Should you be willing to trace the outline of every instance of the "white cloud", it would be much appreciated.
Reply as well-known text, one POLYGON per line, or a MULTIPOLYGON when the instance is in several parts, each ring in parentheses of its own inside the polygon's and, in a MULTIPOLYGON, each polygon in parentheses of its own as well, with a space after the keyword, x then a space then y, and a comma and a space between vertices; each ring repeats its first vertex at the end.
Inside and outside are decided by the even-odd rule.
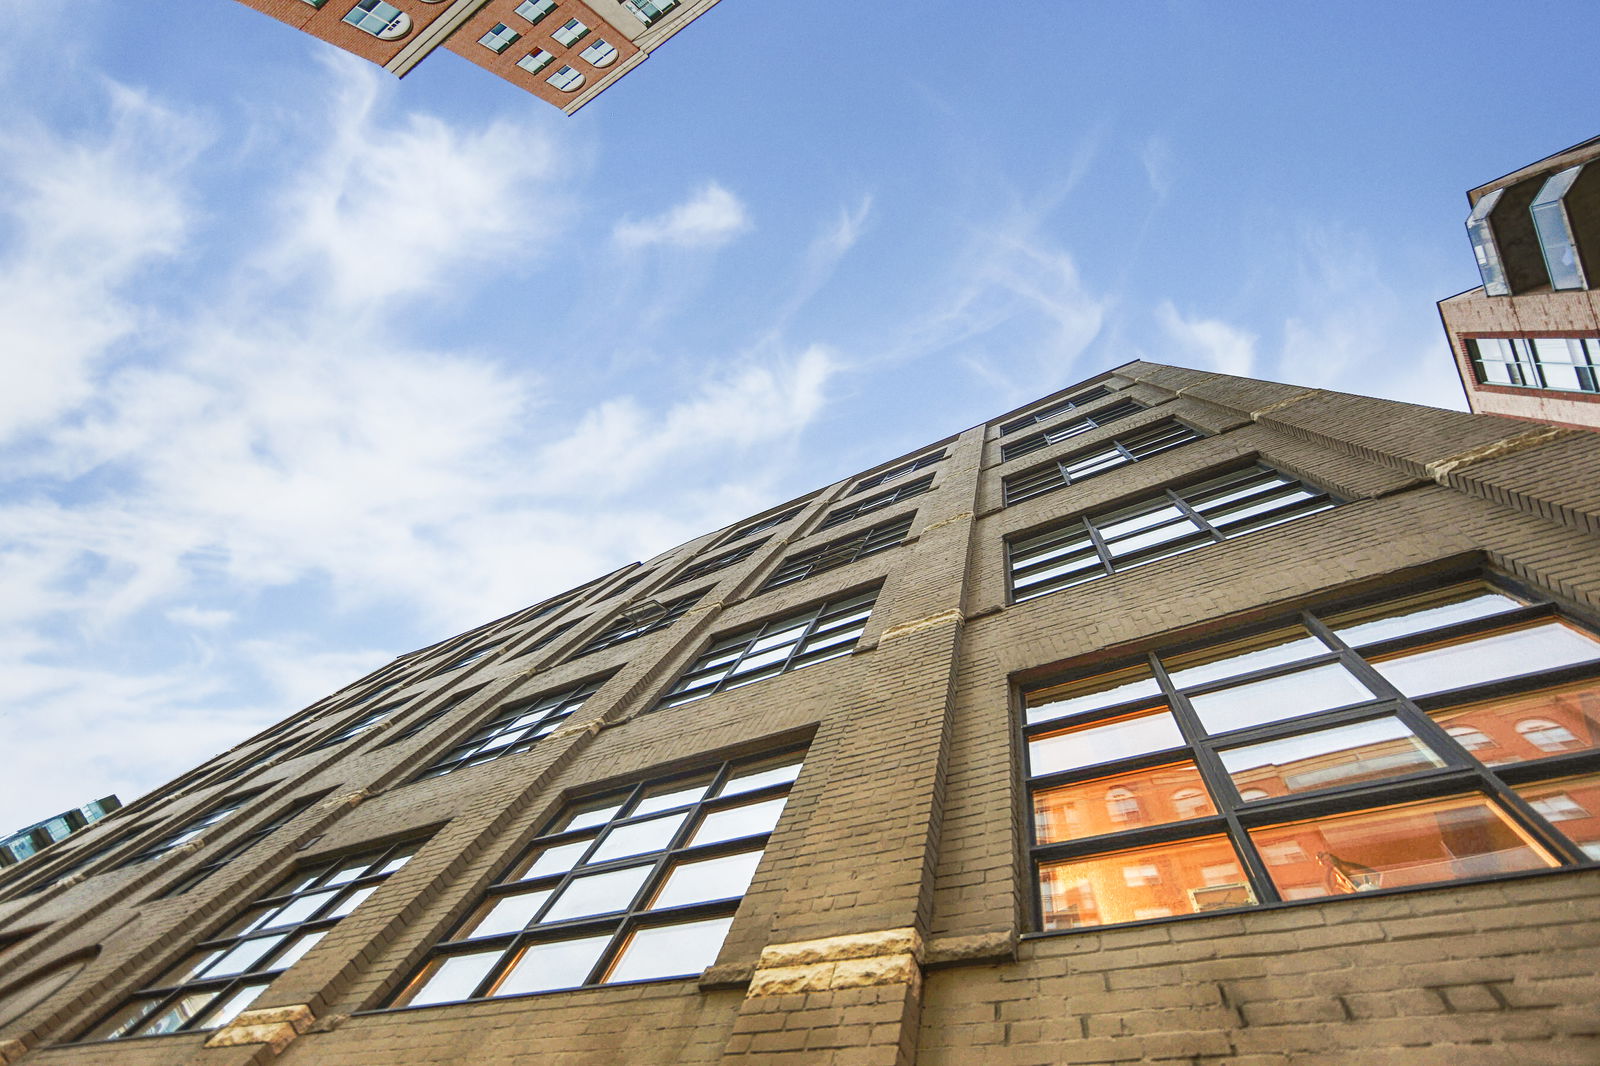
POLYGON ((165 617, 175 624, 195 629, 210 630, 220 629, 228 625, 237 617, 234 611, 205 608, 193 605, 182 605, 168 609, 165 613, 165 617))
POLYGON ((1216 372, 1240 376, 1251 376, 1255 369, 1257 338, 1253 334, 1216 319, 1183 316, 1169 300, 1157 307, 1156 317, 1170 347, 1156 353, 1154 359, 1216 372))
POLYGON ((716 248, 751 228, 747 210, 741 200, 715 181, 706 184, 688 200, 657 216, 640 220, 627 219, 618 222, 613 230, 613 240, 620 248, 632 250, 656 245, 685 248, 716 248))

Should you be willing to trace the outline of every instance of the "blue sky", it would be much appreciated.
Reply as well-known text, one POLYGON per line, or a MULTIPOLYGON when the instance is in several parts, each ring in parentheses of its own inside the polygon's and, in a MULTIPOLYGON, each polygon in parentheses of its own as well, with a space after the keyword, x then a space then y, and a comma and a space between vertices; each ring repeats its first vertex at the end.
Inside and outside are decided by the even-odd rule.
POLYGON ((401 82, 229 0, 10 2, 0 63, 0 499, 0 830, 112 792, 133 797, 389 659, 1136 357, 1456 407, 1461 405, 1433 302, 1477 283, 1462 227, 1465 189, 1596 133, 1599 5, 1569 2, 1230 3, 1024 0, 826 5, 727 0, 572 119, 442 51, 401 82))

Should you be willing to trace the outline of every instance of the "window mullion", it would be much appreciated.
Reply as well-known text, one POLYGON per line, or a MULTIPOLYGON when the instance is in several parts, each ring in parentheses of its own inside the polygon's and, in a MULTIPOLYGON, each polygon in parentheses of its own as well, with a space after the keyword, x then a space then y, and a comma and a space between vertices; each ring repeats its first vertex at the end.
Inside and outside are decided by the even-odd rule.
POLYGON ((1172 503, 1202 532, 1209 534, 1215 542, 1222 542, 1226 540, 1226 536, 1213 525, 1195 508, 1179 494, 1175 490, 1168 489, 1164 492, 1172 503))
POLYGON ((1114 568, 1112 555, 1095 523, 1092 519, 1086 517, 1080 520, 1091 538, 1091 542, 1100 558, 1104 570, 1107 575, 1117 572, 1114 568))

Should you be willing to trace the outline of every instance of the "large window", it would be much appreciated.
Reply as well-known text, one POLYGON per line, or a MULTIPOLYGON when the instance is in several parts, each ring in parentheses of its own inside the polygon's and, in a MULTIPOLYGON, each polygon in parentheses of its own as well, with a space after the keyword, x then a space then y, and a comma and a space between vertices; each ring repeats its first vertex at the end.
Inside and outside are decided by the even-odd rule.
POLYGON ((498 54, 502 53, 520 38, 521 34, 502 23, 497 23, 479 39, 479 44, 498 54))
POLYGON ((1180 489, 1170 490, 1127 506, 1009 541, 1009 564, 1013 597, 1019 602, 1334 507, 1335 501, 1325 493, 1270 468, 1257 465, 1180 489))
POLYGON ((1164 421, 1113 440, 1099 447, 1074 454, 1003 479, 1004 502, 1013 504, 1089 478, 1129 463, 1136 462, 1200 438, 1201 434, 1175 421, 1164 421))
POLYGON ((155 859, 203 835, 208 828, 229 818, 259 793, 252 791, 223 799, 200 816, 187 821, 143 850, 122 862, 122 866, 134 865, 155 859))
POLYGON ((1600 392, 1600 338, 1528 337, 1524 338, 1469 338, 1465 342, 1479 383, 1590 393, 1600 392))
POLYGON ((868 497, 852 504, 831 511, 818 528, 826 529, 872 512, 886 508, 927 491, 932 485, 934 475, 927 474, 912 481, 906 482, 891 490, 868 497))
POLYGON ((647 26, 652 25, 669 12, 678 6, 681 0, 620 0, 621 5, 647 26))
POLYGON ((906 515, 868 528, 850 537, 832 541, 784 558, 763 586, 763 591, 788 585, 825 571, 847 565, 860 559, 899 546, 909 532, 914 515, 906 515))
POLYGON ((388 876, 405 864, 419 845, 414 841, 331 859, 296 871, 218 933, 196 947, 195 952, 94 1026, 82 1040, 108 1040, 220 1028, 246 1010, 279 974, 301 958, 341 920, 370 896, 388 876))
POLYGON ((163 894, 163 898, 184 894, 196 887, 218 870, 223 868, 314 805, 325 796, 325 792, 297 799, 282 807, 275 816, 253 829, 233 845, 212 855, 201 865, 163 894))
POLYGON ((1097 386, 1039 409, 1025 416, 1001 425, 999 432, 1002 436, 1007 435, 1046 421, 1058 415, 1103 398, 1110 395, 1110 390, 1103 386, 1097 386))
POLYGON ((863 632, 877 596, 877 589, 828 602, 716 640, 677 681, 657 706, 671 707, 851 653, 863 632))
POLYGON ((1200 645, 1159 650, 1134 662, 1030 689, 1023 698, 1039 929, 1062 930, 1274 903, 1420 886, 1589 863, 1600 858, 1600 750, 1600 640, 1534 598, 1476 580, 1377 601, 1302 612, 1200 645))
POLYGON ((537 24, 557 7, 557 0, 521 0, 514 9, 516 14, 531 24, 537 24))
POLYGON ((603 679, 595 679, 553 694, 514 704, 502 711, 424 770, 418 777, 440 776, 468 767, 491 761, 500 757, 527 751, 552 732, 598 690, 603 679))
POLYGON ((551 32, 551 37, 559 44, 569 47, 581 40, 589 33, 589 28, 578 19, 574 18, 569 20, 560 27, 551 32))
POLYGON ((1093 430, 1117 420, 1144 410, 1143 406, 1133 401, 1122 401, 1097 412, 1092 416, 1085 416, 1021 438, 1002 446, 1002 461, 1008 461, 1093 430))
POLYGON ((388 40, 403 36, 411 27, 410 17, 394 6, 381 0, 359 0, 343 18, 343 22, 378 38, 388 40))
POLYGON ((1584 269, 1568 214, 1567 199, 1586 168, 1580 164, 1554 174, 1543 184, 1530 206, 1530 211, 1553 290, 1574 290, 1587 288, 1584 269))
POLYGON ((765 538, 759 540, 691 565, 687 567, 663 587, 670 588, 709 575, 733 565, 748 557, 761 547, 766 542, 765 538))
POLYGON ((796 506, 752 523, 737 530, 728 537, 729 543, 771 529, 788 521, 797 515, 802 508, 796 506))
POLYGON ((606 629, 573 652, 574 658, 600 651, 670 626, 693 606, 704 594, 703 590, 659 604, 635 605, 606 629))
POLYGON ((391 1005, 402 1007, 544 992, 588 986, 695 976, 714 962, 738 906, 753 878, 804 756, 795 752, 761 759, 738 761, 569 803, 442 944, 391 1005))
POLYGON ((852 494, 858 493, 890 483, 917 471, 938 463, 946 457, 945 449, 934 452, 860 480, 852 490, 852 494))

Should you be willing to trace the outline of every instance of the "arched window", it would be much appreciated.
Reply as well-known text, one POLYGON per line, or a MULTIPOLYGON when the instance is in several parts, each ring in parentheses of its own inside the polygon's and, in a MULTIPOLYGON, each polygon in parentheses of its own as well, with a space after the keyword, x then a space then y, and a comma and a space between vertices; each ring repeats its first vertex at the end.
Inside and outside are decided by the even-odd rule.
POLYGON ((580 57, 592 66, 598 68, 605 68, 614 63, 618 55, 618 50, 608 42, 602 39, 594 42, 580 53, 580 57))
POLYGON ((1172 799, 1176 812, 1180 818, 1187 819, 1199 817, 1209 812, 1209 802, 1205 793, 1200 788, 1185 788, 1174 793, 1172 799))
POLYGON ((582 86, 585 80, 584 75, 568 65, 564 65, 547 79, 547 83, 553 86, 558 90, 564 92, 573 92, 582 86))
POLYGON ((1242 801, 1249 802, 1270 798, 1270 794, 1265 790, 1258 788, 1248 788, 1240 791, 1240 797, 1242 801))
POLYGON ((1493 739, 1479 729, 1464 725, 1446 727, 1446 732, 1453 737, 1468 751, 1474 751, 1494 745, 1493 739))
POLYGON ((1551 720, 1540 718, 1533 718, 1518 722, 1515 728, 1519 734, 1540 750, 1546 752, 1558 752, 1566 750, 1579 742, 1577 737, 1565 727, 1551 720))
POLYGON ((411 19, 407 14, 383 0, 359 0, 343 18, 344 22, 379 39, 390 40, 404 36, 411 29, 411 19))
POLYGON ((1107 791, 1105 801, 1108 814, 1113 821, 1123 823, 1144 821, 1144 814, 1140 800, 1131 790, 1117 786, 1107 791))

